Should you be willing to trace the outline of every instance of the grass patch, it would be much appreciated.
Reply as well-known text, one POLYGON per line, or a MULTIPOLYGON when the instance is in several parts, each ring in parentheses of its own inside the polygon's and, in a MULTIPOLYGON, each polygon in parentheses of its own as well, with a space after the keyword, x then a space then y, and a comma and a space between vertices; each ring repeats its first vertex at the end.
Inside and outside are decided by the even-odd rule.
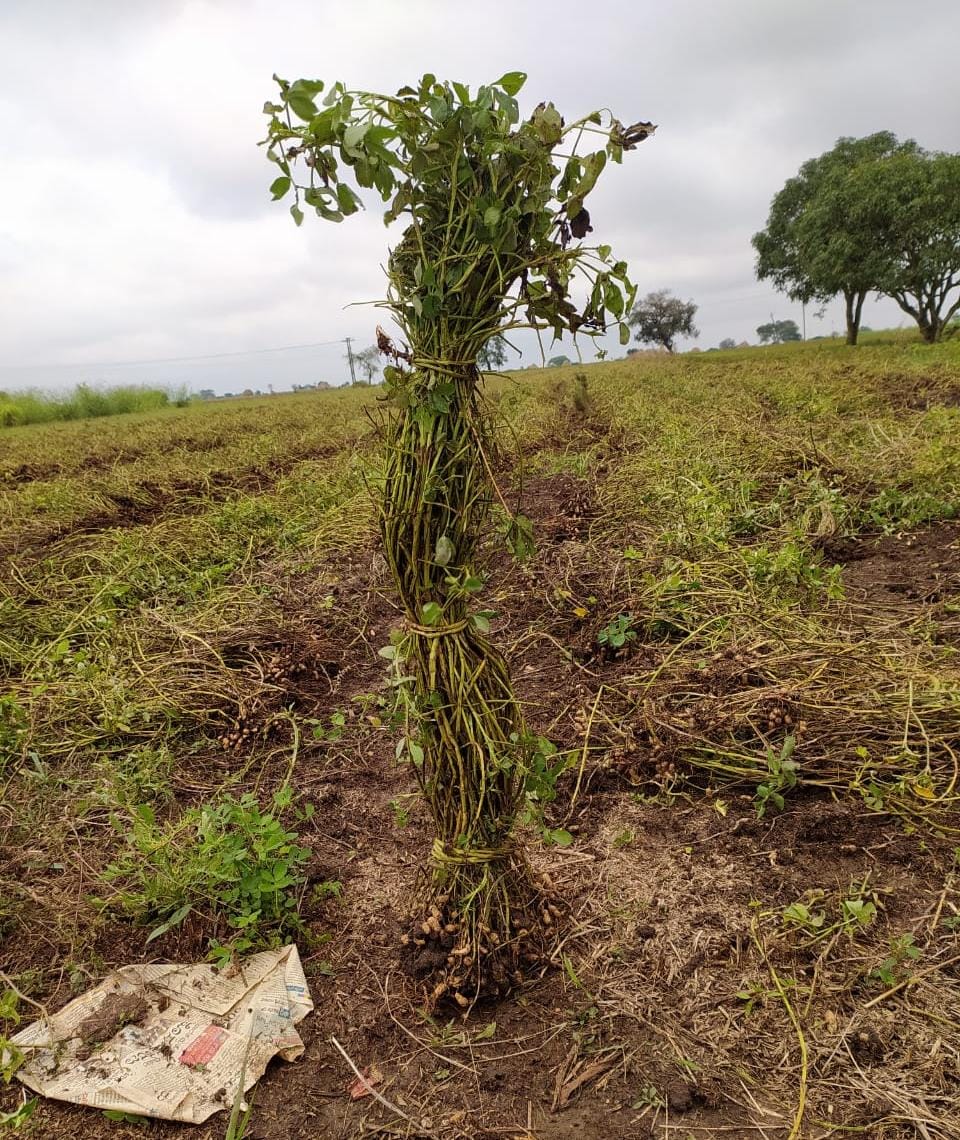
POLYGON ((80 383, 70 394, 58 395, 35 390, 17 393, 0 392, 0 427, 13 427, 62 421, 82 420, 121 414, 153 412, 171 406, 184 406, 189 399, 184 388, 175 392, 142 386, 130 385, 107 388, 99 388, 80 383))

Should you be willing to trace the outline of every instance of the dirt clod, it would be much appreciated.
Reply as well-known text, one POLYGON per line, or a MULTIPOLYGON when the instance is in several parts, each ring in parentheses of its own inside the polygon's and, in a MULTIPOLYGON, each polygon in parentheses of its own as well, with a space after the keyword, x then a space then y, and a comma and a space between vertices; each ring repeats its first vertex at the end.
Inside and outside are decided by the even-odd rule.
POLYGON ((688 1112, 694 1105, 696 1088, 679 1078, 672 1081, 667 1085, 666 1092, 667 1103, 671 1111, 678 1112, 688 1112))
POLYGON ((92 1051, 91 1047, 110 1040, 124 1025, 141 1023, 150 1011, 151 1006, 143 992, 126 994, 118 993, 107 995, 97 1010, 79 1024, 77 1034, 87 1049, 80 1049, 77 1055, 82 1059, 92 1051))

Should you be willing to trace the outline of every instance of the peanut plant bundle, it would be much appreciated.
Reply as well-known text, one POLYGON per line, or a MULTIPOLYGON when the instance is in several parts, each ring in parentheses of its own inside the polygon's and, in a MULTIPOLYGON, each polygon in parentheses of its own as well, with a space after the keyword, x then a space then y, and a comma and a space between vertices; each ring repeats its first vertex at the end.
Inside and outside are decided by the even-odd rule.
MULTIPOLYGON (((299 226, 306 205, 325 220, 338 221, 360 209, 360 198, 344 178, 376 191, 387 205, 385 223, 403 220, 406 226, 388 261, 386 307, 400 335, 378 331, 379 350, 392 361, 384 370, 384 479, 379 509, 384 550, 405 612, 406 630, 385 653, 393 658, 395 686, 406 711, 408 731, 403 744, 435 823, 426 917, 412 937, 421 958, 437 966, 432 999, 450 996, 463 1008, 481 996, 503 992, 542 951, 560 913, 535 884, 514 827, 525 802, 532 743, 512 687, 508 664, 489 638, 489 614, 475 606, 484 584, 477 562, 478 545, 495 496, 491 436, 483 407, 478 357, 490 339, 519 328, 599 335, 618 322, 622 344, 630 337, 624 319, 635 292, 609 246, 585 247, 580 242, 592 229, 584 202, 609 159, 617 162, 655 129, 647 122, 628 127, 598 111, 567 126, 553 104, 542 103, 523 121, 515 98, 526 76, 514 71, 472 93, 461 83, 438 83, 432 74, 392 96, 350 91, 337 82, 318 109, 321 81, 279 81, 279 103, 268 103, 267 155, 280 169, 271 189, 276 199, 293 192, 292 214, 299 226), (589 286, 585 304, 573 304, 570 286, 579 278, 589 286), (600 149, 583 153, 581 145, 600 136, 600 149)), ((524 519, 509 515, 508 539, 517 550, 530 541, 524 519)))

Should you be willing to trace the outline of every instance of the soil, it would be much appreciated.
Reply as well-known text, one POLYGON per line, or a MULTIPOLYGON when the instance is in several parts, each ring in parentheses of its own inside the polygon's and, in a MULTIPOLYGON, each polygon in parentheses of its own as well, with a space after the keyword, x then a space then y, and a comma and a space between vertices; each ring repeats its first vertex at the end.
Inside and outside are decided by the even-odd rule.
POLYGON ((960 384, 950 375, 944 373, 926 375, 906 374, 892 374, 885 377, 885 400, 893 406, 909 412, 926 411, 933 407, 955 407, 960 405, 960 384))
POLYGON ((882 614, 891 625, 907 624, 924 616, 936 624, 934 640, 947 644, 960 645, 960 522, 941 522, 908 534, 877 538, 833 540, 824 550, 825 558, 844 564, 843 581, 847 597, 854 608, 868 615, 882 614))
POLYGON ((119 993, 108 994, 97 1009, 78 1025, 77 1030, 84 1047, 77 1055, 81 1059, 90 1054, 90 1047, 110 1040, 121 1027, 130 1024, 139 1024, 148 1014, 152 1007, 145 994, 136 992, 127 994, 119 993))
POLYGON ((929 603, 939 601, 948 593, 956 593, 960 587, 960 522, 942 522, 912 533, 880 538, 855 538, 835 540, 824 550, 825 557, 845 564, 843 579, 848 596, 853 600, 886 606, 909 602, 929 603))
MULTIPOLYGON (((785 811, 758 818, 752 787, 736 786, 698 796, 650 781, 639 768, 664 776, 644 736, 647 719, 629 699, 606 730, 610 748, 565 787, 547 816, 574 837, 568 848, 531 846, 536 869, 549 874, 570 915, 554 957, 507 998, 463 1016, 455 1009, 426 1012, 422 987, 403 968, 401 945, 431 834, 408 772, 393 761, 395 734, 368 699, 383 686, 377 651, 399 617, 375 549, 341 569, 333 611, 318 604, 330 584, 290 584, 290 625, 220 649, 234 668, 255 675, 271 668, 277 708, 289 703, 325 724, 336 709, 349 709, 346 740, 304 740, 296 769, 298 790, 316 809, 297 829, 312 851, 310 883, 339 880, 343 896, 306 904, 308 935, 299 941, 317 1010, 299 1027, 308 1047, 301 1062, 273 1065, 258 1086, 248 1140, 332 1140, 376 1136, 535 1140, 624 1140, 637 1137, 788 1137, 801 1083, 801 1051, 788 1009, 802 1008, 808 1124, 802 1136, 826 1137, 834 1124, 866 1137, 960 1137, 941 1113, 919 1133, 897 1111, 907 1089, 937 1104, 960 1091, 960 970, 933 940, 937 920, 957 914, 954 841, 942 835, 912 836, 897 817, 809 789, 791 797, 785 811), (882 1001, 869 973, 906 931, 941 970, 932 991, 920 984, 882 1001), (781 910, 803 898, 834 916, 852 890, 877 909, 875 926, 822 939, 784 926, 781 910), (362 1094, 344 1052, 385 1100, 362 1094)), ((541 549, 531 566, 503 570, 497 636, 510 652, 530 724, 562 746, 576 746, 601 687, 613 689, 665 662, 672 649, 661 644, 635 645, 628 655, 588 656, 599 614, 618 608, 617 584, 589 542, 594 496, 589 481, 566 475, 533 478, 526 487, 525 508, 537 524, 541 549), (590 596, 590 617, 577 609, 590 596)), ((930 612, 957 594, 960 527, 944 523, 909 538, 836 544, 827 557, 843 562, 849 606, 862 616, 930 612)), ((145 948, 143 930, 104 915, 91 932, 105 967, 152 956, 201 961, 212 930, 193 918, 145 948)), ((112 1123, 90 1109, 45 1103, 35 1117, 32 1138, 185 1136, 182 1126, 112 1123)), ((5 971, 20 973, 36 954, 69 956, 71 946, 39 905, 34 939, 3 946, 5 971)), ((184 758, 173 785, 181 803, 199 797, 224 757, 184 758)), ((716 692, 765 681, 733 658, 713 670, 716 692)), ((263 787, 282 778, 287 760, 267 747, 257 773, 263 787)), ((106 1002, 87 1040, 138 1014, 106 1002)), ((78 866, 96 869, 96 828, 76 836, 78 866)), ((73 880, 48 897, 67 908, 88 886, 73 880)), ((222 1140, 224 1117, 189 1132, 197 1140, 222 1140)), ((789 708, 779 693, 769 703, 770 725, 789 708)), ((46 999, 54 1007, 71 997, 63 980, 46 999)), ((223 747, 246 750, 259 740, 255 732, 223 747)), ((0 1093, 0 1107, 13 1107, 14 1088, 0 1093)))

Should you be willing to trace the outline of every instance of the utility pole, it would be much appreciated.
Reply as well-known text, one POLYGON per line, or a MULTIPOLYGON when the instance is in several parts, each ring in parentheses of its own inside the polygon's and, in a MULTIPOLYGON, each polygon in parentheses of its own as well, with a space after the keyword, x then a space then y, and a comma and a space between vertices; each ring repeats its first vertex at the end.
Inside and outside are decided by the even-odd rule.
POLYGON ((347 348, 347 354, 351 375, 351 380, 354 385, 356 384, 355 368, 354 363, 354 357, 351 346, 351 338, 346 336, 345 341, 347 348))
POLYGON ((805 309, 805 302, 802 302, 802 338, 805 343, 806 340, 806 332, 805 309))

